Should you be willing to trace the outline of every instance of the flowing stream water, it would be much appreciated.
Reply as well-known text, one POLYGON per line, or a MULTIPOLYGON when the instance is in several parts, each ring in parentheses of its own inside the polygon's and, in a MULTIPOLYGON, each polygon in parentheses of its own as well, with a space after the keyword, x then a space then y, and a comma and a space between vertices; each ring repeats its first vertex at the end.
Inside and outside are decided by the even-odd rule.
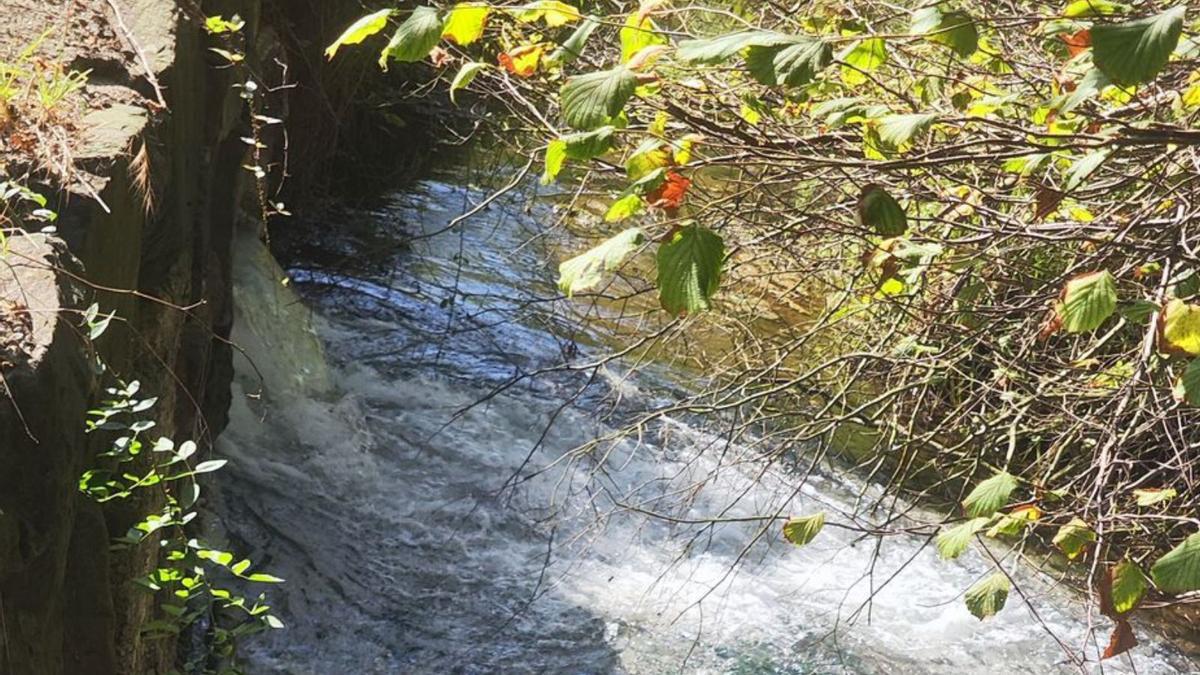
MULTIPOLYGON (((1110 624, 1096 616, 1098 636, 1087 642, 1088 613, 1082 602, 1024 569, 1015 572, 1037 615, 1014 593, 1000 615, 981 623, 964 608, 961 592, 991 569, 977 550, 953 562, 940 561, 925 536, 891 536, 881 543, 829 525, 809 547, 793 548, 754 515, 855 512, 863 486, 834 471, 799 482, 784 466, 765 472, 750 464, 722 465, 723 437, 702 420, 671 416, 614 447, 603 461, 567 453, 611 429, 624 414, 671 400, 692 376, 658 364, 631 370, 615 361, 590 378, 583 372, 555 371, 502 388, 515 374, 586 359, 605 349, 602 328, 570 341, 571 326, 555 308, 547 208, 508 195, 454 229, 401 246, 408 234, 438 232, 485 192, 431 179, 392 197, 374 211, 350 212, 317 245, 324 253, 284 274, 252 239, 239 242, 236 266, 237 340, 254 362, 239 358, 231 421, 217 452, 231 459, 215 506, 225 536, 286 583, 268 590, 287 629, 256 638, 248 654, 250 673, 336 674, 397 673, 1077 673, 1047 630, 1095 657, 1110 624), (672 513, 673 522, 614 506, 631 493, 672 513), (687 522, 719 515, 718 524, 687 522)), ((1142 642, 1132 657, 1085 666, 1088 672, 1178 673, 1194 670, 1182 656, 1138 625, 1142 642)))

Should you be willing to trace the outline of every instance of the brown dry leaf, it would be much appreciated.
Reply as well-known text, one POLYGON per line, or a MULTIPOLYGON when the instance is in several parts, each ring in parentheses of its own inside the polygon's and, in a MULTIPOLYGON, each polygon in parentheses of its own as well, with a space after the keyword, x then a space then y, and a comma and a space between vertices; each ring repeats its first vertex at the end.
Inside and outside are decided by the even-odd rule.
POLYGON ((1126 652, 1137 646, 1139 643, 1128 620, 1121 619, 1117 621, 1113 631, 1110 637, 1109 643, 1102 656, 1102 659, 1108 659, 1117 656, 1126 652))

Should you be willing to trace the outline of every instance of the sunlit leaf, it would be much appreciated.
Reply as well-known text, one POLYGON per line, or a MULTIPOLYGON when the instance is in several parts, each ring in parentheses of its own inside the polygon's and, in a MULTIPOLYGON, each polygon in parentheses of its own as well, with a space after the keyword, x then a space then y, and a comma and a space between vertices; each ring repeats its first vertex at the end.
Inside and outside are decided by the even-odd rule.
POLYGON ((712 65, 723 63, 736 56, 746 49, 753 46, 762 47, 789 45, 794 38, 785 34, 769 31, 744 31, 709 38, 683 41, 678 46, 676 54, 677 59, 685 63, 712 65))
POLYGON ((644 16, 639 12, 634 12, 627 17, 619 35, 621 46, 621 62, 627 62, 644 49, 651 46, 668 44, 666 37, 659 32, 657 26, 650 17, 644 16))
POLYGON ((789 518, 784 524, 782 529, 785 540, 797 546, 803 546, 811 542, 820 532, 823 528, 825 523, 825 513, 821 511, 809 516, 795 517, 789 518))
POLYGON ((630 228, 596 246, 582 254, 560 264, 558 287, 568 297, 599 285, 603 278, 603 272, 615 270, 634 251, 644 243, 644 237, 640 229, 630 228))
POLYGON ((691 314, 710 309, 710 300, 719 288, 724 256, 724 242, 720 236, 708 229, 693 225, 681 229, 672 236, 669 242, 660 245, 657 258, 659 292, 662 307, 673 315, 691 314))
POLYGON ((455 101, 456 92, 468 86, 480 72, 487 68, 488 64, 480 62, 468 62, 463 64, 453 79, 450 86, 450 95, 451 101, 455 101))
POLYGON ((1194 533, 1154 563, 1151 569, 1151 576, 1157 589, 1167 593, 1181 593, 1200 590, 1200 533, 1194 533))
POLYGON ((1069 523, 1060 527, 1053 539, 1053 543, 1059 547, 1069 560, 1074 560, 1087 550, 1097 539, 1096 533, 1084 520, 1074 517, 1069 523))
POLYGON ((1115 311, 1117 304, 1117 291, 1114 278, 1106 269, 1073 277, 1066 283, 1061 301, 1057 306, 1063 329, 1070 333, 1088 332, 1096 329, 1115 311))
POLYGON ((936 539, 936 547, 941 558, 949 560, 957 558, 968 549, 976 534, 984 528, 991 521, 991 517, 980 517, 965 521, 952 528, 941 530, 936 539))
POLYGON ((989 517, 1008 504, 1009 498, 1018 485, 1016 478, 1004 470, 978 484, 966 498, 963 502, 964 511, 971 517, 989 517))
POLYGON ((926 35, 930 41, 947 46, 962 58, 970 57, 978 48, 979 36, 974 21, 970 15, 961 11, 944 11, 940 5, 918 10, 913 16, 911 32, 926 35))
POLYGON ((1185 6, 1180 5, 1155 16, 1127 22, 1112 24, 1097 23, 1092 29, 1093 56, 1094 64, 1115 83, 1126 87, 1152 81, 1166 64, 1179 41, 1182 32, 1185 6))
POLYGON ((1126 559, 1113 567, 1110 573, 1110 603, 1114 611, 1118 614, 1123 614, 1127 613, 1136 607, 1143 597, 1148 587, 1148 580, 1138 565, 1126 559))
POLYGON ((620 113, 637 88, 637 76, 629 69, 622 65, 608 70, 590 73, 572 78, 564 85, 560 94, 562 113, 567 124, 576 129, 589 130, 605 125, 620 113))
POLYGON ((691 185, 691 180, 674 171, 667 171, 664 179, 659 186, 646 194, 646 202, 652 206, 664 209, 675 209, 681 206, 691 185))
POLYGON ((1011 586, 1007 576, 1000 572, 995 572, 977 583, 967 590, 964 597, 966 606, 972 615, 981 620, 987 619, 1000 611, 1005 605, 1011 586))
POLYGON ((1072 112, 1077 107, 1097 94, 1111 83, 1106 75, 1098 69, 1092 68, 1078 82, 1074 90, 1061 99, 1062 101, 1058 108, 1060 113, 1072 112))
POLYGON ((648 138, 641 143, 628 158, 625 165, 628 177, 635 181, 658 169, 669 166, 673 163, 673 158, 670 152, 670 146, 658 138, 648 138))
POLYGON ((840 60, 853 67, 842 67, 841 74, 843 81, 850 85, 859 85, 865 83, 868 79, 864 73, 872 72, 887 62, 888 57, 886 43, 883 38, 868 38, 858 43, 841 55, 840 60))
POLYGON ((568 159, 583 161, 589 160, 604 154, 613 148, 614 127, 607 126, 590 132, 581 132, 564 136, 551 142, 546 153, 546 165, 542 179, 543 185, 554 181, 568 159))
POLYGON ((478 2, 464 2, 456 5, 451 9, 444 26, 442 34, 443 38, 462 46, 470 45, 479 39, 482 35, 491 9, 486 3, 478 2))
POLYGON ((381 31, 386 27, 388 18, 392 14, 392 9, 384 9, 360 18, 348 28, 332 43, 325 50, 326 59, 332 59, 336 54, 339 48, 344 45, 359 44, 369 37, 381 31))
POLYGON ((645 209, 646 203, 640 194, 625 194, 616 200, 606 212, 604 218, 605 222, 618 222, 641 212, 645 209))
POLYGON ((1065 7, 1062 15, 1071 18, 1106 15, 1126 12, 1129 8, 1128 5, 1110 0, 1074 0, 1065 7))
POLYGON ((1041 510, 1036 506, 1030 505, 1015 509, 1011 512, 1002 516, 999 521, 988 530, 987 536, 994 538, 1000 536, 1017 536, 1027 527, 1041 518, 1041 510))
POLYGON ((566 41, 545 59, 548 65, 561 66, 572 62, 582 55, 585 45, 592 34, 600 24, 599 19, 594 16, 588 16, 576 29, 566 41))
POLYGON ((497 58, 500 65, 509 72, 520 77, 527 78, 533 76, 536 72, 542 56, 546 49, 546 45, 540 44, 520 46, 510 51, 499 54, 497 58))
POLYGON ((409 17, 399 26, 388 44, 380 54, 379 65, 386 70, 388 62, 392 60, 400 62, 416 62, 425 59, 441 39, 443 23, 436 9, 426 6, 421 6, 414 9, 409 17))
POLYGON ((878 131, 880 140, 893 148, 900 148, 908 144, 918 135, 928 130, 937 119, 937 114, 903 114, 887 115, 879 120, 878 131))
POLYGON ((1146 488, 1132 490, 1138 506, 1146 507, 1168 502, 1176 497, 1178 493, 1174 488, 1146 488))
POLYGON ((1200 305, 1189 304, 1177 298, 1173 298, 1166 303, 1162 310, 1159 327, 1159 348, 1161 352, 1173 354, 1200 355, 1200 305))

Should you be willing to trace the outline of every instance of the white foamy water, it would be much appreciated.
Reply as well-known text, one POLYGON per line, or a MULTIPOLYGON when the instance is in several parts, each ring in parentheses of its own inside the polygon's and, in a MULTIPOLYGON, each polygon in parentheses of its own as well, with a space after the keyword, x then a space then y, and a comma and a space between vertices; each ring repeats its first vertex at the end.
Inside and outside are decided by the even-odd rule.
MULTIPOLYGON (((259 289, 239 294, 240 312, 254 316, 253 329, 270 335, 242 335, 240 343, 263 345, 253 356, 267 382, 263 400, 240 395, 258 390, 253 370, 241 363, 231 423, 218 447, 231 460, 217 510, 232 540, 289 583, 270 590, 287 628, 255 641, 250 654, 250 673, 1035 673, 1078 672, 1046 629, 1093 658, 1102 645, 1087 644, 1088 616, 1083 604, 1025 568, 1011 567, 1041 619, 1036 619, 1014 591, 1001 615, 982 623, 966 612, 960 593, 992 568, 978 550, 952 562, 939 561, 927 536, 896 535, 877 541, 831 524, 874 521, 856 498, 866 488, 833 471, 805 479, 782 464, 735 463, 717 424, 671 415, 647 425, 643 434, 585 455, 571 451, 668 398, 683 378, 657 367, 631 376, 617 363, 596 374, 555 372, 496 391, 515 374, 562 363, 567 350, 551 304, 521 301, 552 296, 552 269, 530 239, 547 213, 506 200, 460 230, 419 242, 412 252, 382 255, 378 266, 347 272, 314 265, 290 272, 313 309, 309 318, 296 302, 259 289), (811 545, 799 549, 780 541, 779 523, 759 518, 826 510, 831 523, 811 545), (302 347, 271 350, 285 336, 302 347)), ((463 208, 464 190, 432 181, 361 220, 344 242, 350 252, 372 246, 361 235, 398 228, 435 230, 463 208)), ((1190 664, 1144 631, 1132 658, 1105 662, 1102 672, 1188 673, 1190 664)), ((1100 641, 1107 637, 1108 620, 1096 617, 1100 641)), ((243 279, 255 269, 250 255, 242 261, 243 279)))

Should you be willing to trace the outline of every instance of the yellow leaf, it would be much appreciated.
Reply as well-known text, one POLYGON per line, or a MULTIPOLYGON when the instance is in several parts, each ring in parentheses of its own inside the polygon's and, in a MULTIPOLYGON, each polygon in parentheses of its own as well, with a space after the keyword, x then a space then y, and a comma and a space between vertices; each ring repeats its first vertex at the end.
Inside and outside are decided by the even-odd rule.
POLYGON ((335 56, 339 48, 344 45, 358 44, 385 28, 392 9, 383 9, 358 19, 337 38, 325 51, 326 58, 331 59, 335 56))
POLYGON ((1185 353, 1191 355, 1200 355, 1200 306, 1188 304, 1178 299, 1171 299, 1163 309, 1159 348, 1162 352, 1185 353))
POLYGON ((581 16, 576 8, 564 2, 557 0, 537 0, 516 14, 518 20, 525 22, 533 22, 541 19, 550 27, 559 27, 579 20, 581 16))
POLYGON ((468 45, 476 41, 482 36, 485 24, 491 8, 482 2, 465 2, 456 5, 451 9, 443 31, 442 37, 462 46, 468 45))

